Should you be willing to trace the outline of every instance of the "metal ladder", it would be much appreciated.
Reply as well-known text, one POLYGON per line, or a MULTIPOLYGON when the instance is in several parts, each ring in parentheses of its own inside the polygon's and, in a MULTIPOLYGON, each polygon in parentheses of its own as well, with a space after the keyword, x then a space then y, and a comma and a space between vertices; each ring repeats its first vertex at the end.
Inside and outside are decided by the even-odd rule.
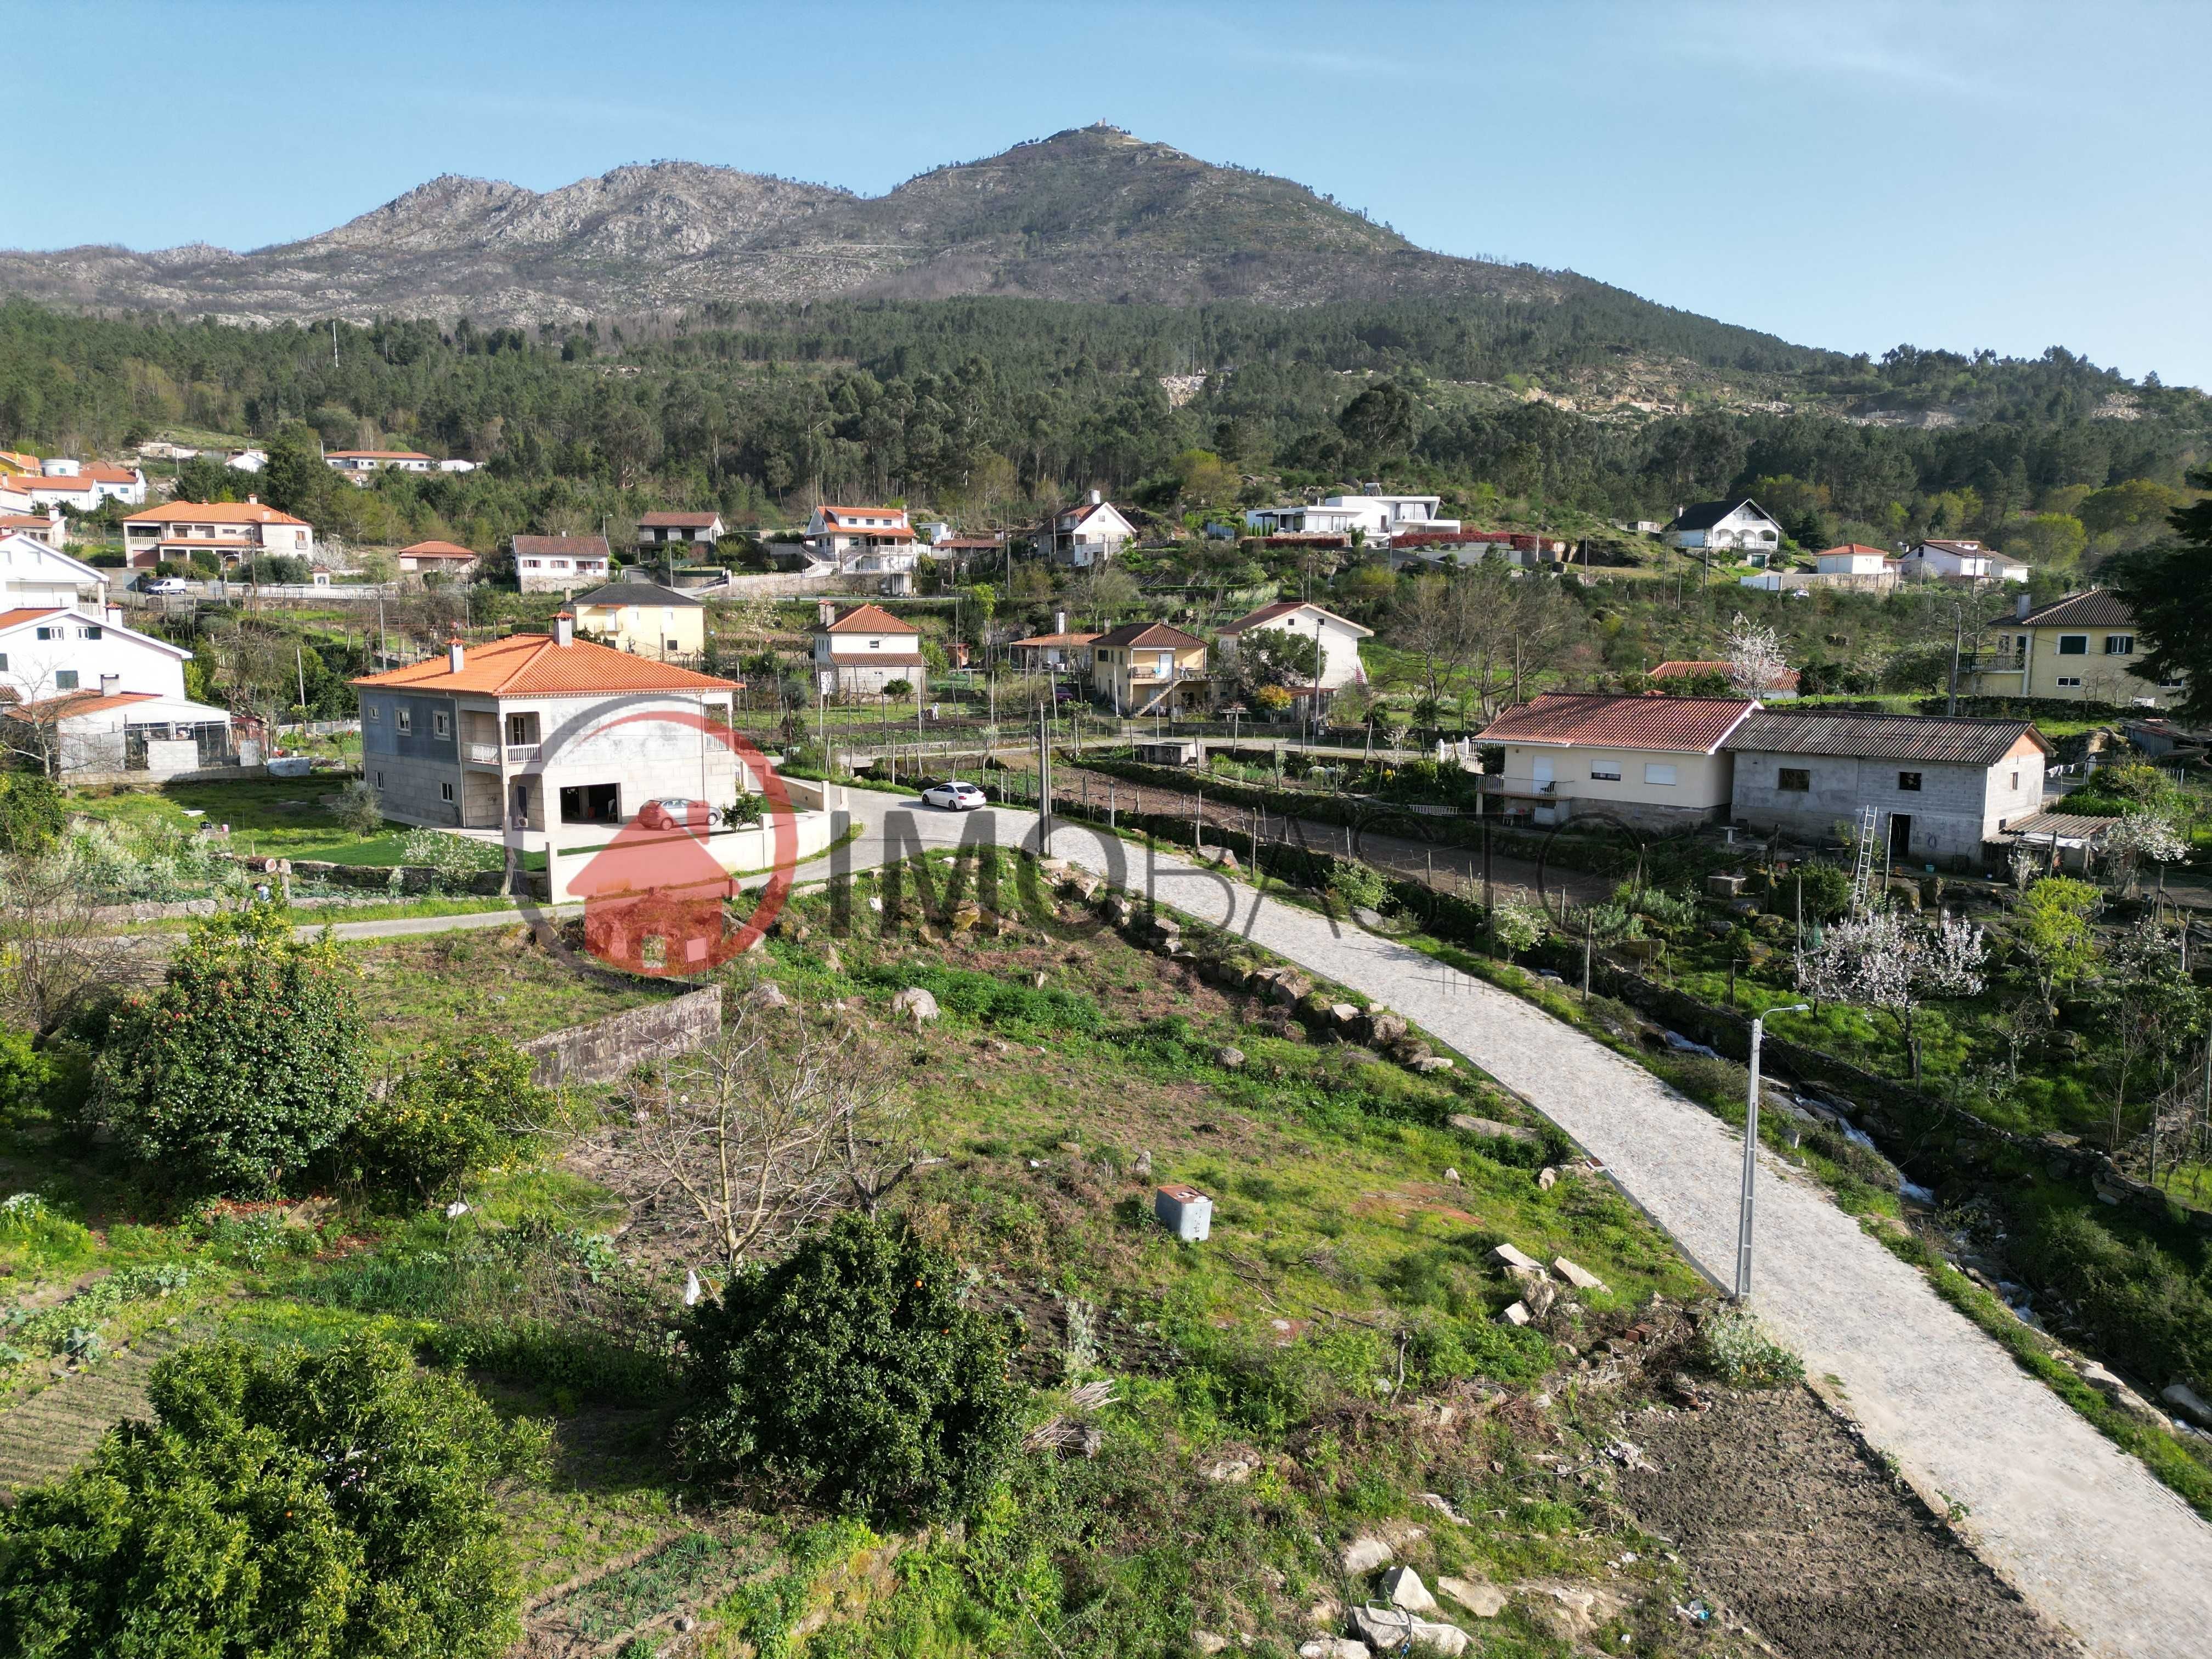
POLYGON ((1878 810, 1871 805, 1863 807, 1859 822, 1851 888, 1851 913, 1856 916, 1869 908, 1874 844, 1878 823, 1878 810))

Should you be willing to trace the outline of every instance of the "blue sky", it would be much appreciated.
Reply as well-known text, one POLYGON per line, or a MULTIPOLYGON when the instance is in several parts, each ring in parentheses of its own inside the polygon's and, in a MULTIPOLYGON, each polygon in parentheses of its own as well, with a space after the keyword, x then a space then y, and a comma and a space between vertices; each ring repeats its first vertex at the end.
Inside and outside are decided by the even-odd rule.
POLYGON ((447 171, 551 188, 626 162, 681 157, 881 191, 917 172, 1100 118, 1209 160, 1264 168, 1363 208, 1426 247, 1573 269, 1672 305, 1822 346, 1878 352, 1897 343, 2030 355, 2058 343, 2134 374, 2212 386, 2211 3, 2083 0, 2073 4, 1638 3, 1093 4, 743 4, 384 0, 365 8, 236 0, 70 5, 47 0, 10 20, 15 61, 41 68, 10 83, 11 175, 0 245, 259 246, 322 230, 447 171))

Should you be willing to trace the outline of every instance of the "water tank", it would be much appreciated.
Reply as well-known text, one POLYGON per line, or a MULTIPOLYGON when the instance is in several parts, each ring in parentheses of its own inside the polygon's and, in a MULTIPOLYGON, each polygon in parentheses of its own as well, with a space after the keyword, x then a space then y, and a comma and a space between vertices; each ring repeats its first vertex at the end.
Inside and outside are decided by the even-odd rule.
POLYGON ((80 475, 81 464, 76 459, 55 458, 42 460, 40 465, 42 476, 58 477, 75 477, 80 475))
POLYGON ((1174 1184, 1159 1187, 1156 1191, 1155 1216, 1164 1226, 1182 1242, 1205 1242, 1210 1235, 1212 1204, 1210 1198, 1188 1185, 1174 1184))

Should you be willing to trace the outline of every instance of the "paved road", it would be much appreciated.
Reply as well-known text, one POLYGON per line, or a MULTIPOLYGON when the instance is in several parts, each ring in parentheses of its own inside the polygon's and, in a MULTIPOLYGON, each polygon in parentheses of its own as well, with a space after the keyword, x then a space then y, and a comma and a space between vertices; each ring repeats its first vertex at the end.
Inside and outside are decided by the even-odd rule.
MULTIPOLYGON (((1835 1377, 1874 1443, 1897 1459, 1919 1486, 1968 1505, 1966 1528, 1994 1566, 2039 1609, 2075 1632, 2094 1654, 2142 1659, 2198 1659, 2212 1651, 2212 1528, 1929 1290, 1922 1279, 1831 1204, 1819 1187, 1769 1157, 1764 1164, 1754 1305, 1805 1358, 1810 1375, 1835 1377)), ((1509 994, 1397 945, 1275 902, 1183 861, 1160 857, 1148 872, 1142 850, 1109 848, 1080 826, 1059 827, 1051 850, 1205 921, 1233 927, 1273 951, 1393 1006, 1527 1098, 1585 1146, 1708 1273, 1732 1278, 1741 1137, 1641 1068, 1509 994)), ((1000 808, 963 820, 923 810, 910 798, 852 790, 853 812, 867 827, 851 853, 854 867, 870 867, 882 858, 894 813, 927 845, 992 830, 1001 846, 1035 842, 1035 816, 1000 808)))

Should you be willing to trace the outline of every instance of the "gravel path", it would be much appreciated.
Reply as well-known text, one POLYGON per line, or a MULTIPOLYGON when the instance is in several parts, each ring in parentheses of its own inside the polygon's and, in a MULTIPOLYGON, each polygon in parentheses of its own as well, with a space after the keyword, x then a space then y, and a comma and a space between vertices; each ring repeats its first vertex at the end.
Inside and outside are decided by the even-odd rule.
MULTIPOLYGON (((1819 1187, 1769 1157, 1763 1164, 1753 1305, 1804 1358, 1811 1376, 1832 1378, 1873 1443, 1894 1457, 1921 1489, 1967 1505, 1965 1528, 1991 1564, 2040 1611, 2079 1635, 2092 1653, 2141 1659, 2198 1659, 2212 1651, 2212 1528, 1931 1291, 1920 1277, 1830 1202, 1819 1187)), ((1741 1141, 1735 1132, 1644 1070, 1518 999, 1396 944, 1261 897, 1249 888, 1163 855, 1146 871, 1141 849, 1108 848, 1085 830, 1061 827, 1052 849, 1203 921, 1231 927, 1267 949, 1394 1007, 1528 1099, 1606 1164, 1626 1189, 1707 1272, 1732 1278, 1741 1141)), ((851 805, 870 830, 852 849, 852 868, 871 867, 881 854, 885 816, 911 811, 915 833, 928 844, 946 844, 988 827, 913 808, 911 799, 854 790, 851 805)), ((1000 810, 989 813, 1000 846, 1035 838, 1032 815, 1000 810)))

